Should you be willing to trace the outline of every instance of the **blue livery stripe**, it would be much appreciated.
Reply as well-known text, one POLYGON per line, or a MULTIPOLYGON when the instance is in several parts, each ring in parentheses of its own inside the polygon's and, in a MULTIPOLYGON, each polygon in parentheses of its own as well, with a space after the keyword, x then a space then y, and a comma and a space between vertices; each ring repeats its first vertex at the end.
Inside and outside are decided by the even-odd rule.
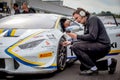
POLYGON ((12 29, 9 29, 8 33, 7 31, 7 36, 10 36, 11 35, 12 29))
POLYGON ((5 52, 10 56, 16 60, 20 62, 25 65, 33 67, 34 66, 39 66, 37 65, 28 63, 21 60, 8 52, 6 48, 5 52))
MULTIPOLYGON (((25 65, 32 67, 36 66, 40 66, 39 65, 31 64, 21 60, 21 59, 18 58, 8 52, 6 48, 5 52, 14 59, 20 62, 25 65)), ((54 69, 55 68, 56 70, 57 66, 50 66, 48 67, 43 68, 46 69, 54 69)))

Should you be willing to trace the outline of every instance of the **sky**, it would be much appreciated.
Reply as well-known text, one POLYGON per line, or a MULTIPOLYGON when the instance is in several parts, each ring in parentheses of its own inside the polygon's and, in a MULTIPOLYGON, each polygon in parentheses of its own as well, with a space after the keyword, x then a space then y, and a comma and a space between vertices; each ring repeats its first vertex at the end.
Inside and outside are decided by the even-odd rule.
POLYGON ((63 5, 68 6, 75 9, 79 7, 83 8, 88 11, 91 12, 100 13, 102 11, 109 11, 116 14, 120 14, 120 0, 63 0, 63 5))

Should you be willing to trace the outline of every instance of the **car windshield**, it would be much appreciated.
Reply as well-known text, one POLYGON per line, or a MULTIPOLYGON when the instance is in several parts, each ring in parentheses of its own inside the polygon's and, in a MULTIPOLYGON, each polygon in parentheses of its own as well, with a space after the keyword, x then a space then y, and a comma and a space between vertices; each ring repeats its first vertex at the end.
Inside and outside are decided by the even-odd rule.
POLYGON ((7 17, 0 19, 0 28, 18 28, 33 29, 50 29, 54 28, 56 21, 58 17, 58 15, 50 14, 21 14, 19 15, 15 15, 7 17))

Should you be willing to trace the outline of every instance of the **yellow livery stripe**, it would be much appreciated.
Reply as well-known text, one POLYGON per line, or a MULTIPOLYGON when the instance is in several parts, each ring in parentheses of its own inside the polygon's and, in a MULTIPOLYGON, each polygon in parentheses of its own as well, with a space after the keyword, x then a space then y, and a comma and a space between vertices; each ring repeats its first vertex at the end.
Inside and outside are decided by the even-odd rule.
POLYGON ((120 50, 112 50, 111 49, 110 54, 116 53, 120 53, 120 50))
POLYGON ((34 36, 41 33, 41 32, 37 33, 36 33, 30 36, 19 42, 9 48, 8 51, 9 53, 15 56, 21 60, 28 63, 32 64, 41 65, 39 66, 46 64, 44 63, 38 62, 34 62, 27 59, 21 56, 13 51, 12 50, 17 47, 17 46, 30 39, 34 36))
POLYGON ((58 27, 59 21, 61 17, 60 15, 56 22, 55 27, 56 30, 58 27))
POLYGON ((10 35, 11 36, 15 36, 16 30, 17 29, 13 29, 10 35))
POLYGON ((0 29, 0 34, 3 33, 4 29, 0 29))
MULTIPOLYGON (((12 54, 18 58, 24 61, 32 64, 36 64, 42 66, 40 65, 44 65, 44 63, 38 62, 33 62, 24 58, 23 57, 19 55, 14 52, 10 53, 12 54)), ((12 52, 11 51, 12 48, 9 48, 8 51, 8 52, 12 52)))

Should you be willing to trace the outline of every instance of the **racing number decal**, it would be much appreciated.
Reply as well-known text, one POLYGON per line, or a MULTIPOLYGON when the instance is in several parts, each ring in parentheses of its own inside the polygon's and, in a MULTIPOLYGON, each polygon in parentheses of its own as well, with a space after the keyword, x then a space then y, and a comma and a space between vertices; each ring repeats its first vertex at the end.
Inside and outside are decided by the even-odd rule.
POLYGON ((117 48, 117 42, 113 42, 111 45, 112 48, 117 48))
MULTIPOLYGON (((117 42, 113 42, 112 41, 111 48, 115 48, 113 49, 118 48, 118 46, 117 42)), ((120 49, 116 49, 118 50, 112 50, 111 49, 110 54, 116 53, 120 53, 120 49)))

